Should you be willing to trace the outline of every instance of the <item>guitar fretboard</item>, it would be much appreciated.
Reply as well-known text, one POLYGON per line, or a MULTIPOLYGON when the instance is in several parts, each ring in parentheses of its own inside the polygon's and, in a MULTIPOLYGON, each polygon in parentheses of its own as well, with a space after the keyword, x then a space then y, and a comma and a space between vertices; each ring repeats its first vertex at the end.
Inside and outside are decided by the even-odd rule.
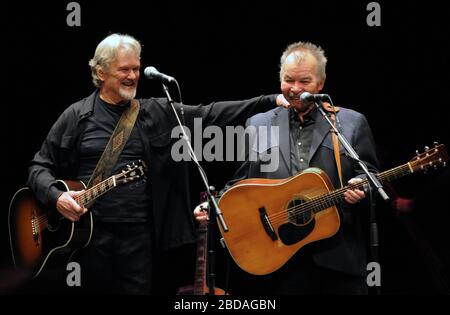
POLYGON ((112 176, 88 189, 84 192, 78 196, 74 198, 77 203, 82 207, 83 207, 93 201, 100 196, 116 186, 117 185, 116 183, 115 176, 112 176))
POLYGON ((197 259, 195 275, 194 290, 194 295, 204 295, 204 289, 206 278, 206 272, 207 238, 207 226, 202 226, 198 229, 197 252, 197 259))
MULTIPOLYGON (((367 178, 359 183, 346 186, 308 201, 296 207, 295 206, 295 211, 301 213, 308 211, 312 211, 316 213, 335 205, 342 201, 344 198, 344 194, 347 190, 352 189, 358 189, 363 190, 364 186, 369 184, 367 178)), ((385 183, 412 173, 412 169, 410 167, 408 163, 397 167, 387 171, 381 173, 376 175, 376 176, 381 183, 385 183)))

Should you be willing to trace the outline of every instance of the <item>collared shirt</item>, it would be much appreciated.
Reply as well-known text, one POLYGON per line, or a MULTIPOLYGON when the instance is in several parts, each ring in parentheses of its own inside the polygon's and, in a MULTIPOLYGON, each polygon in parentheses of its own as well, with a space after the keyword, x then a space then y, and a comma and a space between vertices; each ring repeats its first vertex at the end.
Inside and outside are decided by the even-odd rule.
POLYGON ((315 122, 314 118, 316 109, 315 108, 303 117, 303 122, 301 122, 298 114, 294 109, 290 109, 289 117, 290 127, 290 149, 291 171, 291 175, 294 175, 303 170, 309 167, 309 154, 311 146, 314 127, 315 122))

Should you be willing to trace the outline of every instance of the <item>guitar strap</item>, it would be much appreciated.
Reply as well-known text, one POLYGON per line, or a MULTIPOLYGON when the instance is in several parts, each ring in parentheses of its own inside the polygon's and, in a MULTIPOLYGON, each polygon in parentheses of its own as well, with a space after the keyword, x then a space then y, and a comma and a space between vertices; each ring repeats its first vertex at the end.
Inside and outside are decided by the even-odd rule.
POLYGON ((139 112, 140 104, 136 99, 132 99, 130 105, 123 113, 103 152, 89 181, 87 188, 89 188, 99 183, 110 175, 130 135, 139 112))
MULTIPOLYGON (((342 170, 340 156, 340 147, 337 135, 333 132, 331 132, 332 134, 332 138, 334 153, 335 160, 339 177, 341 188, 343 187, 342 170)), ((328 103, 324 102, 323 106, 326 111, 330 112, 331 120, 332 120, 335 127, 337 128, 336 123, 336 115, 339 110, 339 107, 337 107, 333 106, 328 103)))

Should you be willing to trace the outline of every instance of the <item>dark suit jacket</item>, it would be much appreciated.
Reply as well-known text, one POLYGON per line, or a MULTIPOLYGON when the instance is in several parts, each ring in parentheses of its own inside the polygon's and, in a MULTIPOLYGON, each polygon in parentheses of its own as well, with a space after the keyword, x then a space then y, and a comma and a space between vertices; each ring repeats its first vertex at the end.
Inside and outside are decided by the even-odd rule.
MULTIPOLYGON (((257 147, 246 148, 251 151, 247 154, 256 154, 257 158, 247 159, 241 166, 236 173, 233 180, 227 184, 225 190, 237 181, 247 178, 264 178, 279 179, 291 176, 289 121, 289 110, 279 108, 251 117, 247 122, 247 126, 256 126, 256 137, 260 140, 257 147), (279 126, 279 137, 268 135, 261 136, 260 126, 265 127, 269 130, 271 126, 279 126), (261 166, 268 166, 272 161, 268 158, 272 155, 278 159, 278 167, 272 172, 261 171, 261 166)), ((361 211, 368 210, 361 207, 342 204, 340 208, 341 220, 341 227, 338 233, 330 239, 317 242, 311 246, 315 262, 320 265, 334 270, 357 275, 362 275, 366 273, 366 255, 364 238, 360 219, 361 211)), ((340 130, 358 154, 361 160, 365 162, 371 172, 377 172, 378 164, 372 134, 366 119, 362 114, 349 109, 341 108, 337 115, 340 122, 340 130)), ((329 125, 317 110, 313 111, 315 123, 309 158, 309 166, 322 169, 330 178, 335 188, 340 186, 334 154, 331 134, 329 125)), ((345 153, 345 149, 341 147, 340 154, 344 184, 353 177, 363 177, 363 173, 358 164, 353 162, 345 153)))

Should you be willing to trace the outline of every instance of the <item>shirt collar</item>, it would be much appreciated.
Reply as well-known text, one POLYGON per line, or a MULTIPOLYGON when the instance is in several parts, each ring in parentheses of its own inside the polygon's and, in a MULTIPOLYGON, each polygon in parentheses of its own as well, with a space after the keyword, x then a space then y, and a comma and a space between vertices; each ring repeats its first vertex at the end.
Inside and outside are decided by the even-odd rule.
POLYGON ((290 111, 290 120, 293 121, 300 123, 302 125, 309 122, 314 122, 317 110, 315 106, 312 106, 304 112, 300 114, 293 108, 291 107, 289 111, 290 111))

